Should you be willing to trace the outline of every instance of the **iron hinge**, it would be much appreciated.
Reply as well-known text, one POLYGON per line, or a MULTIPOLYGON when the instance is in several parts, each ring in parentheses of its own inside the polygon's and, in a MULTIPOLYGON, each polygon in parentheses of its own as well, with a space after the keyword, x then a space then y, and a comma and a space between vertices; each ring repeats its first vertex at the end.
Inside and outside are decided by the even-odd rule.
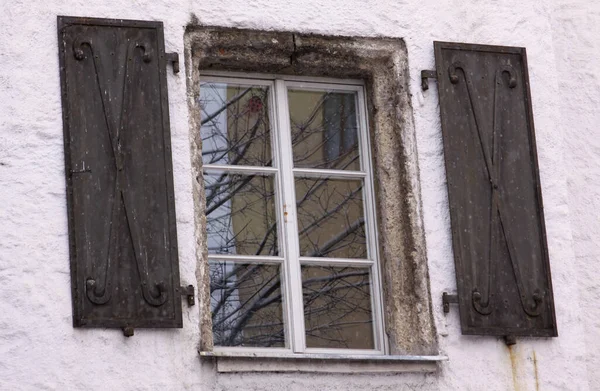
POLYGON ((177 75, 180 71, 179 60, 179 56, 177 52, 172 52, 174 53, 166 53, 166 57, 167 61, 171 62, 171 63, 173 67, 173 73, 177 75))
POLYGON ((447 292, 443 292, 442 299, 443 305, 443 309, 444 313, 449 313, 450 309, 450 305, 451 303, 458 304, 458 296, 455 294, 448 294, 447 292))
POLYGON ((188 306, 194 306, 195 304, 195 289, 193 285, 188 285, 187 287, 183 286, 180 288, 181 294, 182 296, 186 296, 188 306))
POLYGON ((437 74, 435 70, 422 70, 421 73, 421 86, 423 91, 429 90, 428 79, 432 78, 437 80, 437 74))
MULTIPOLYGON (((187 286, 182 286, 175 290, 180 292, 182 297, 185 296, 187 300, 189 306, 195 306, 195 289, 193 285, 189 285, 187 286)), ((122 328, 124 336, 129 337, 134 336, 134 328, 129 326, 122 328)))

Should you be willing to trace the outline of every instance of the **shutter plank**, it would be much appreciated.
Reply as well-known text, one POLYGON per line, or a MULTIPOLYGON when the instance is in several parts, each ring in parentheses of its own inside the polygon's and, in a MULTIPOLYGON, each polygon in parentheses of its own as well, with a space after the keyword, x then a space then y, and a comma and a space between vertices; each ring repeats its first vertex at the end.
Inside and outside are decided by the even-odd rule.
POLYGON ((526 336, 556 336, 557 332, 541 196, 525 49, 456 43, 434 42, 449 200, 462 334, 526 336))
POLYGON ((162 23, 155 22, 59 17, 58 23, 61 75, 70 240, 74 325, 80 327, 182 327, 170 143, 163 32, 162 23))

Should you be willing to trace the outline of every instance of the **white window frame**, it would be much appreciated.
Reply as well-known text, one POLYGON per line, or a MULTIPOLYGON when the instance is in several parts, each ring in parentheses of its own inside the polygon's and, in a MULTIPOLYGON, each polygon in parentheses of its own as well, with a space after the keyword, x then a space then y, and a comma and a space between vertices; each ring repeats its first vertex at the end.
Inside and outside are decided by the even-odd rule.
POLYGON ((376 225, 376 211, 370 141, 364 82, 360 80, 289 76, 216 71, 200 73, 200 82, 226 83, 244 85, 267 86, 270 90, 271 147, 273 155, 273 166, 267 167, 205 164, 202 169, 204 173, 218 172, 273 175, 276 192, 275 196, 279 244, 279 256, 253 256, 208 254, 208 261, 230 261, 280 265, 282 288, 284 330, 287 348, 239 347, 214 346, 214 353, 242 353, 249 352, 294 354, 303 355, 310 354, 367 355, 371 356, 390 354, 384 330, 384 309, 378 239, 376 225), (306 348, 301 271, 301 265, 369 267, 371 278, 370 286, 373 327, 374 349, 306 348), (304 177, 342 179, 360 179, 364 180, 363 195, 363 207, 365 215, 365 231, 367 239, 367 259, 313 258, 300 256, 294 179, 298 173, 304 177), (293 168, 293 161, 287 92, 288 87, 319 90, 351 91, 357 93, 360 171, 293 168))

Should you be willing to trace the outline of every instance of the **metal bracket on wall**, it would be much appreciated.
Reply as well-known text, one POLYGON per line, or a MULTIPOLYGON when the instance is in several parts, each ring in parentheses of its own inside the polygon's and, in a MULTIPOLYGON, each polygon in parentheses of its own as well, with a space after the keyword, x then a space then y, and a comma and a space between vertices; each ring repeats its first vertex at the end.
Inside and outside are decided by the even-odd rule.
POLYGON ((178 74, 180 71, 179 60, 179 56, 177 52, 172 52, 174 53, 166 53, 166 57, 167 61, 171 62, 173 67, 173 70, 174 74, 178 74))
POLYGON ((451 303, 458 304, 458 295, 454 294, 448 294, 447 292, 443 292, 442 299, 443 305, 443 309, 444 313, 449 313, 450 309, 450 305, 451 303))
POLYGON ((421 73, 421 86, 423 91, 429 90, 428 79, 432 78, 437 80, 437 74, 435 70, 422 70, 421 73))
POLYGON ((180 287, 180 291, 182 296, 186 296, 188 306, 194 306, 195 304, 195 289, 193 285, 189 285, 185 287, 184 286, 180 287))

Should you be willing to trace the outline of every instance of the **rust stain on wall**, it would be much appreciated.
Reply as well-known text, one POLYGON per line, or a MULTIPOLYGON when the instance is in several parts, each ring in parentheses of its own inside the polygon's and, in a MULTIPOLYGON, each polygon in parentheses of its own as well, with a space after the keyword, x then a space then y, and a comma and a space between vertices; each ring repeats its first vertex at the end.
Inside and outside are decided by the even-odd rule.
POLYGON ((513 345, 508 346, 508 347, 511 364, 512 377, 513 383, 513 387, 515 391, 519 391, 520 389, 518 381, 518 376, 517 372, 518 368, 518 356, 516 351, 516 347, 513 345))
POLYGON ((535 387, 536 391, 539 391, 539 378, 537 362, 537 358, 535 350, 533 350, 533 363, 534 369, 535 383, 535 387))
POLYGON ((526 360, 520 357, 518 347, 515 345, 509 345, 508 349, 511 367, 513 388, 516 391, 526 390, 531 389, 528 380, 530 371, 528 362, 531 361, 533 365, 533 375, 535 382, 535 390, 540 391, 540 385, 538 369, 538 364, 536 352, 532 348, 531 354, 525 354, 526 360))

